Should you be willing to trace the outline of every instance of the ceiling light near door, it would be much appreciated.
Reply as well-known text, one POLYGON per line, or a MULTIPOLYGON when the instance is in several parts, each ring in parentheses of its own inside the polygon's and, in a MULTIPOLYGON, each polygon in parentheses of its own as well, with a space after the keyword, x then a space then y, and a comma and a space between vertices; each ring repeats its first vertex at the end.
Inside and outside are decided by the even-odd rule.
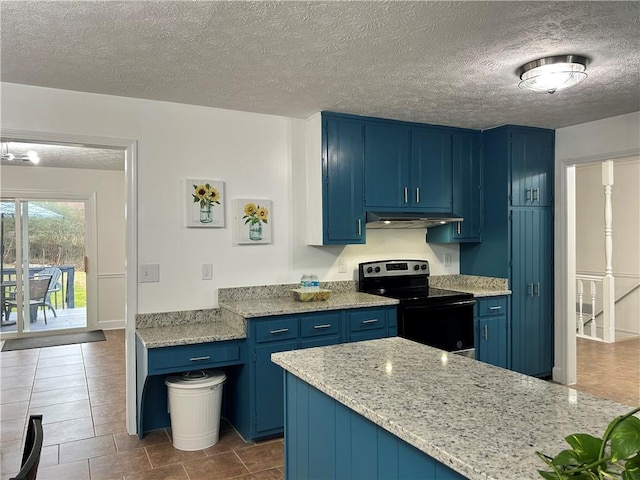
POLYGON ((569 88, 577 84, 586 78, 587 74, 585 73, 588 62, 587 57, 576 55, 562 55, 538 59, 528 63, 519 68, 517 73, 521 79, 519 86, 521 88, 527 88, 539 93, 548 93, 552 94, 557 91, 569 88))
POLYGON ((27 154, 14 154, 9 152, 9 142, 1 142, 1 150, 0 159, 10 161, 19 160, 26 161, 30 162, 34 164, 39 164, 40 160, 38 153, 32 150, 25 153, 27 154))

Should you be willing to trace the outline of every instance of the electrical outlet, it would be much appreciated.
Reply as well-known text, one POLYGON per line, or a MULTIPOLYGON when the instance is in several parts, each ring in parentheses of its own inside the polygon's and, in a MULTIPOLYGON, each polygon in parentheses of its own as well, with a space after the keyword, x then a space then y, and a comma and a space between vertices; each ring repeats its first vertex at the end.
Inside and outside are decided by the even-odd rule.
POLYGON ((140 265, 139 270, 139 283, 144 283, 159 282, 159 264, 148 264, 146 265, 140 265))
POLYGON ((452 256, 450 253, 445 253, 444 256, 444 265, 445 267, 449 267, 451 266, 452 256))
POLYGON ((345 259, 344 258, 340 258, 338 264, 338 272, 341 273, 346 273, 347 271, 347 263, 345 259))
POLYGON ((213 276, 212 268, 212 264, 202 264, 202 280, 212 280, 213 276))

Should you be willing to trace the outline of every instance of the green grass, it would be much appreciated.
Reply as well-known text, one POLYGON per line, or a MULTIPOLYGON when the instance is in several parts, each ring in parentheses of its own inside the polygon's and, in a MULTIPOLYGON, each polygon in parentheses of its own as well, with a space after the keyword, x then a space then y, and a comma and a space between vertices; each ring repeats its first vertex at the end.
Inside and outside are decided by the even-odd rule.
POLYGON ((74 277, 74 291, 75 307, 78 308, 86 307, 86 272, 76 270, 74 277))

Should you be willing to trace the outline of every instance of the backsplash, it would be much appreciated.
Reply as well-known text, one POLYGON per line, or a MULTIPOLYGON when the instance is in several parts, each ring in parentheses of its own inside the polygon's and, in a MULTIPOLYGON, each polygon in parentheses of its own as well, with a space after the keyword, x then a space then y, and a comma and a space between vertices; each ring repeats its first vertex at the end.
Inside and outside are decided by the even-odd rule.
MULTIPOLYGON (((219 303, 227 301, 239 301, 249 299, 269 298, 291 296, 291 289, 299 288, 299 284, 281 284, 279 285, 271 285, 227 288, 220 288, 218 291, 218 299, 219 303)), ((357 281, 330 281, 328 282, 321 282, 320 288, 327 289, 335 293, 347 293, 357 291, 357 281)))
POLYGON ((214 309, 188 310, 183 311, 165 312, 136 314, 136 328, 145 328, 160 327, 190 324, 195 324, 220 321, 220 312, 218 308, 214 309))
POLYGON ((508 290, 508 279, 504 278, 487 277, 470 275, 454 274, 452 275, 434 275, 430 276, 429 285, 435 288, 450 289, 456 286, 490 290, 508 290))

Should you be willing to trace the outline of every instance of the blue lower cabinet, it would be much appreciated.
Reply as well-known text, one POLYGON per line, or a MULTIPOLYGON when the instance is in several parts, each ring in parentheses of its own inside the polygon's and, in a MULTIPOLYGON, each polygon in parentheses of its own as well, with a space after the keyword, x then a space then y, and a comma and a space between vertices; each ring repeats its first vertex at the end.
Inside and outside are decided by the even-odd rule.
POLYGON ((498 297, 490 297, 478 299, 475 308, 475 337, 476 359, 494 365, 504 368, 510 368, 510 352, 508 310, 508 306, 507 297, 500 296, 498 297))
POLYGON ((285 422, 285 470, 287 479, 360 479, 365 480, 386 479, 459 480, 465 478, 448 467, 412 446, 340 403, 289 373, 284 372, 286 401, 285 422))
POLYGON ((228 418, 244 439, 249 440, 261 439, 281 435, 284 428, 284 405, 282 377, 282 369, 271 361, 271 354, 282 351, 331 345, 354 341, 380 338, 396 335, 397 327, 396 306, 386 306, 321 312, 248 319, 247 353, 248 357, 247 363, 244 367, 230 370, 225 388, 228 393, 229 414, 228 418))

